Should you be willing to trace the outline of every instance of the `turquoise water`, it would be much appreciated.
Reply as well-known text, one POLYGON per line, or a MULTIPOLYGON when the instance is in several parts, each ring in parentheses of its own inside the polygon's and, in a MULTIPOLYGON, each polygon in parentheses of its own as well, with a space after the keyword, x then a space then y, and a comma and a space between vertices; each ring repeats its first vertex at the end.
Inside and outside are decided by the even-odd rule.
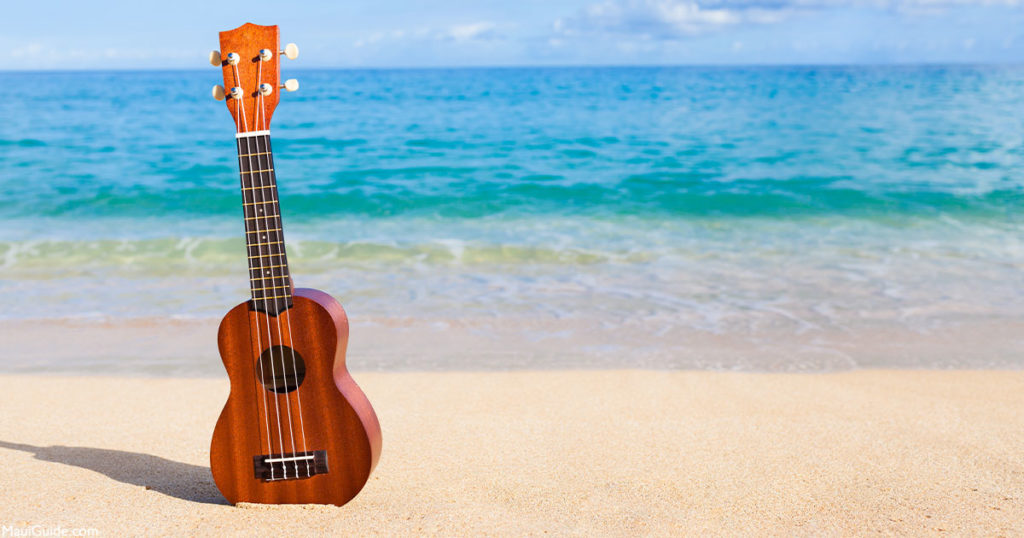
MULTIPOLYGON (((529 69, 394 71, 300 71, 303 90, 285 95, 274 122, 276 152, 283 174, 282 191, 291 224, 343 217, 376 219, 410 216, 448 219, 552 215, 604 218, 632 216, 660 219, 845 215, 877 218, 915 216, 1002 217, 1021 205, 1020 107, 1024 98, 1024 69, 961 68, 529 69)), ((7 96, 0 106, 4 204, 0 217, 229 219, 238 208, 230 122, 223 105, 207 97, 216 72, 3 74, 7 96)))
MULTIPOLYGON (((1024 314, 1020 209, 1024 206, 1024 69, 1014 67, 574 68, 284 72, 301 80, 301 91, 282 96, 272 127, 284 218, 296 284, 321 287, 341 297, 355 317, 584 319, 596 327, 638 325, 654 336, 679 326, 712 334, 789 334, 890 325, 920 331, 981 320, 1013 320, 1024 314)), ((214 318, 247 295, 232 122, 223 104, 208 98, 217 71, 190 72, 4 73, 0 114, 0 291, 7 305, 0 317, 10 319, 171 316, 214 318)))

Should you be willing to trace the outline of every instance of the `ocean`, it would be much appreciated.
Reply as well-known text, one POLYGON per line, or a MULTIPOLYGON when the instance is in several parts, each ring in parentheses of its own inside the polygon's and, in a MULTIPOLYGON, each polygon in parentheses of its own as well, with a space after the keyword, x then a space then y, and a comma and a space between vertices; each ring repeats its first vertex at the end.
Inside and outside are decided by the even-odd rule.
MULTIPOLYGON (((296 286, 321 288, 341 300, 350 315, 358 367, 367 369, 624 367, 777 370, 826 370, 865 367, 1021 367, 1019 320, 1024 319, 1024 67, 907 66, 903 67, 541 68, 394 70, 284 70, 283 77, 300 79, 300 91, 283 95, 271 126, 289 259, 296 286)), ((6 98, 0 100, 0 324, 159 327, 162 319, 211 327, 230 307, 248 297, 233 123, 223 104, 208 96, 220 72, 0 72, 6 98)), ((99 368, 72 350, 55 354, 13 352, 0 361, 0 370, 28 371, 99 368)), ((179 367, 218 372, 213 340, 187 358, 160 351, 179 367)), ((105 369, 146 370, 124 360, 105 369)))

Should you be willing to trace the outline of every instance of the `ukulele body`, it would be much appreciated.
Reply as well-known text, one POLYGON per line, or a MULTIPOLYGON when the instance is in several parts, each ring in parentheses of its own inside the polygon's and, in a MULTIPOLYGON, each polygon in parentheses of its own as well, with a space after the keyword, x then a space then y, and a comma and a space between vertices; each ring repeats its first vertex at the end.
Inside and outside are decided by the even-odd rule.
MULTIPOLYGON (((381 453, 381 432, 377 418, 367 398, 348 373, 345 362, 349 320, 340 304, 327 293, 310 289, 294 289, 293 306, 273 317, 251 308, 249 300, 235 307, 222 320, 218 335, 219 350, 231 384, 229 397, 216 425, 211 444, 211 470, 216 484, 230 504, 241 502, 277 504, 344 504, 353 498, 365 484, 381 453), (265 368, 270 347, 277 346, 278 355, 290 357, 292 349, 305 367, 296 391, 273 383, 274 379, 265 368)), ((292 371, 278 367, 291 377, 292 371)))

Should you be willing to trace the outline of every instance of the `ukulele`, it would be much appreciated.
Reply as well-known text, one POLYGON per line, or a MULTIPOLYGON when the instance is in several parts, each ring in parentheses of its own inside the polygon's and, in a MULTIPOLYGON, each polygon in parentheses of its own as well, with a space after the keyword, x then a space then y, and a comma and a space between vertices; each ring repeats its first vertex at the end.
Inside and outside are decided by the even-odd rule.
POLYGON ((373 407, 347 371, 345 359, 349 328, 346 314, 339 302, 321 290, 294 288, 288 269, 269 130, 280 89, 295 90, 299 86, 294 79, 279 86, 279 54, 294 59, 299 51, 292 43, 279 53, 278 27, 248 24, 220 34, 221 51, 210 52, 211 64, 222 67, 224 86, 214 86, 214 97, 224 100, 235 123, 251 298, 230 310, 219 325, 218 347, 230 381, 230 394, 214 430, 211 445, 211 471, 217 486, 228 502, 345 504, 361 491, 380 456, 381 432, 373 407))

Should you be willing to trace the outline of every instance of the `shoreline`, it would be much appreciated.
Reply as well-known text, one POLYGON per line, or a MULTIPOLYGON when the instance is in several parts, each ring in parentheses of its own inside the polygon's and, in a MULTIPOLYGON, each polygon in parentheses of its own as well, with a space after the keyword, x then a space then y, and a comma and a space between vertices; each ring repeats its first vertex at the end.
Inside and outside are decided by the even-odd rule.
POLYGON ((1024 456, 1019 443, 1024 424, 1024 371, 864 371, 818 374, 570 370, 566 371, 363 373, 354 375, 377 410, 384 432, 384 456, 364 491, 347 506, 226 506, 211 482, 207 461, 209 437, 227 393, 227 380, 199 379, 1 375, 0 384, 7 396, 0 420, 0 452, 9 468, 0 476, 1 524, 98 528, 103 533, 166 534, 274 532, 377 535, 438 534, 739 534, 800 535, 886 533, 915 534, 1016 534, 1024 531, 1024 456))
MULTIPOLYGON (((821 373, 877 369, 896 370, 1024 370, 1024 322, 986 319, 917 331, 899 327, 881 326, 855 329, 843 328, 795 331, 770 327, 755 331, 713 332, 682 326, 627 324, 611 327, 607 321, 589 318, 537 319, 514 317, 413 318, 353 316, 346 364, 355 372, 424 372, 641 369, 656 371, 709 371, 821 373)), ((129 318, 96 320, 82 319, 0 320, 0 341, 5 342, 5 354, 0 359, 0 374, 115 375, 163 377, 220 378, 224 373, 216 346, 216 334, 220 319, 129 318)))

